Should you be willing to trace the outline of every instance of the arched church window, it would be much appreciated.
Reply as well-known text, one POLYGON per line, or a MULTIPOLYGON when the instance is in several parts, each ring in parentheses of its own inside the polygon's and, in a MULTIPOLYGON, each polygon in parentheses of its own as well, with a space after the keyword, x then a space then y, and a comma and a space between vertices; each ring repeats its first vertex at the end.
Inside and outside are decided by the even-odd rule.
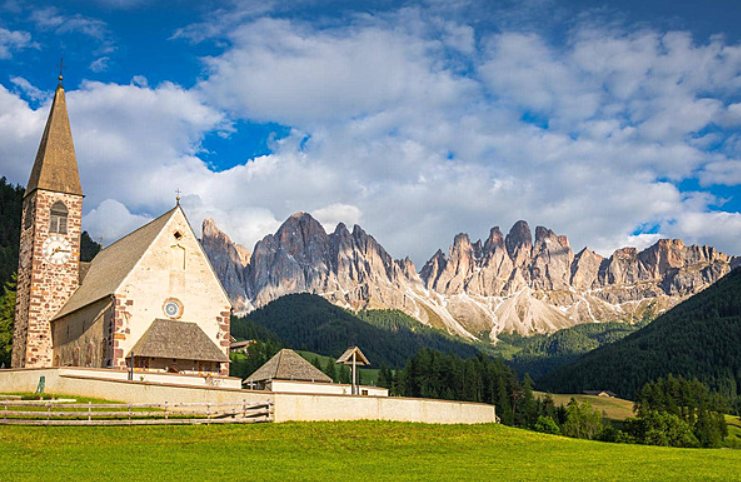
POLYGON ((79 366, 80 362, 80 351, 79 347, 74 349, 73 360, 73 366, 79 366))
POLYGON ((54 358, 53 367, 59 367, 60 365, 60 355, 56 355, 54 358))
POLYGON ((171 261, 171 270, 185 270, 185 258, 186 253, 184 248, 178 244, 171 246, 170 263, 171 261))
POLYGON ((24 221, 24 229, 26 229, 30 228, 33 222, 33 206, 32 202, 29 201, 26 206, 25 211, 23 215, 24 221))
POLYGON ((64 203, 58 201, 52 205, 50 216, 50 233, 67 234, 68 216, 68 210, 64 203))
POLYGON ((92 366, 92 360, 93 356, 94 348, 92 343, 88 343, 86 351, 85 366, 88 367, 92 366))
POLYGON ((104 338, 102 340, 100 352, 100 356, 101 366, 103 366, 103 362, 104 362, 106 358, 107 340, 108 339, 104 338))

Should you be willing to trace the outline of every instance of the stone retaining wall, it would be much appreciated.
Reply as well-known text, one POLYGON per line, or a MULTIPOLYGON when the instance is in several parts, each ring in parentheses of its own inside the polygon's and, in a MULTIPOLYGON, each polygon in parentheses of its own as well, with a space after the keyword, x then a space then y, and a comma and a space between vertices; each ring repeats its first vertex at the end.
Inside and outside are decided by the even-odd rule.
POLYGON ((496 421, 495 406, 477 403, 393 397, 375 397, 344 395, 287 393, 215 387, 196 387, 184 385, 167 385, 149 382, 93 378, 65 372, 63 368, 49 369, 0 370, 0 393, 32 392, 36 389, 40 376, 45 376, 46 392, 67 395, 84 396, 131 403, 140 403, 237 402, 245 401, 259 403, 267 401, 274 403, 274 418, 275 422, 306 421, 382 420, 447 424, 458 423, 465 424, 492 423, 496 421))

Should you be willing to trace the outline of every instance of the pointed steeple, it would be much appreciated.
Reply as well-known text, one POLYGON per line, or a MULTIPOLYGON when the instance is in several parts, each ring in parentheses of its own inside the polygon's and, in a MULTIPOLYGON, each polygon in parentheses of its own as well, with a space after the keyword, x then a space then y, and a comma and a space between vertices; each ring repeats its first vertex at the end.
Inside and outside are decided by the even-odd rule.
POLYGON ((52 106, 40 144, 35 161, 25 193, 26 197, 37 189, 40 189, 78 195, 83 195, 82 191, 67 110, 64 89, 62 85, 62 76, 60 75, 52 106))

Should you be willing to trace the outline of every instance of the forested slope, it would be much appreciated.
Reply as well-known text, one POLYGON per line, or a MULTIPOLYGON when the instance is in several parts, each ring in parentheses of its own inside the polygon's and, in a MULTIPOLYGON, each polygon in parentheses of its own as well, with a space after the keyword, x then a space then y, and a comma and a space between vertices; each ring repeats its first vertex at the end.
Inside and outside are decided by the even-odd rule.
MULTIPOLYGON (((476 347, 453 338, 445 333, 423 325, 399 311, 379 310, 360 312, 357 316, 328 302, 319 296, 308 294, 293 294, 284 296, 251 313, 243 319, 271 329, 285 345, 295 349, 311 351, 337 357, 350 345, 358 345, 376 367, 385 364, 390 367, 400 367, 421 348, 429 348, 470 358, 479 351, 476 347)), ((239 331, 240 319, 235 319, 232 328, 233 334, 239 331)))
POLYGON ((560 367, 538 383, 540 389, 563 393, 573 393, 588 389, 609 389, 624 397, 632 398, 639 387, 652 380, 672 375, 698 379, 728 399, 737 398, 741 384, 741 269, 736 269, 707 289, 682 303, 640 330, 612 344, 604 346, 586 354, 574 363, 560 367))

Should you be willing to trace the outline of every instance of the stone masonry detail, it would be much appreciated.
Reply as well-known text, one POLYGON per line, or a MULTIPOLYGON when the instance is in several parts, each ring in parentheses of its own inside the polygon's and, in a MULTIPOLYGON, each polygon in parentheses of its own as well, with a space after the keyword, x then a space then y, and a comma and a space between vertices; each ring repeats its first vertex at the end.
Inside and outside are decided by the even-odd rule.
POLYGON ((32 368, 51 367, 53 363, 53 347, 50 322, 79 286, 79 266, 82 202, 82 196, 37 189, 26 197, 24 201, 18 275, 16 314, 12 359, 13 368, 32 368), (65 237, 70 244, 72 252, 68 262, 61 264, 52 264, 43 256, 43 243, 51 236, 65 237), (59 201, 64 203, 68 211, 67 234, 49 233, 51 205, 59 201), (33 216, 31 223, 26 223, 26 216, 33 216))

